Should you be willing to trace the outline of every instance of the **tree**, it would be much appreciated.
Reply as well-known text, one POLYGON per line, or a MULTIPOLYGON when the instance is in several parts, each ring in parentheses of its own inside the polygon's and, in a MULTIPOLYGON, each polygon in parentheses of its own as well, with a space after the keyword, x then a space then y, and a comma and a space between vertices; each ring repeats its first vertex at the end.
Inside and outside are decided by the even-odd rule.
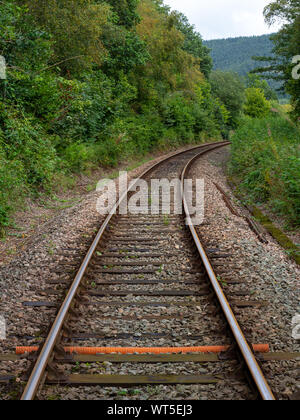
POLYGON ((176 27, 174 17, 157 8, 156 3, 151 0, 141 0, 138 11, 142 19, 141 23, 137 27, 137 32, 140 37, 146 44, 151 58, 145 67, 141 69, 142 78, 147 78, 149 88, 149 78, 157 87, 160 86, 161 94, 165 94, 170 89, 175 90, 177 89, 192 90, 195 82, 203 79, 203 76, 199 70, 198 64, 198 60, 184 50, 184 36, 176 27))
POLYGON ((209 48, 204 45, 201 35, 196 31, 194 26, 190 24, 186 16, 179 12, 175 12, 174 15, 176 19, 176 27, 185 37, 183 49, 196 58, 200 59, 200 71, 208 78, 213 66, 209 48))
POLYGON ((261 89, 253 87, 246 89, 246 101, 244 107, 244 113, 249 116, 253 118, 261 118, 265 117, 269 114, 271 107, 270 103, 267 100, 264 95, 264 93, 261 89))
POLYGON ((132 70, 137 66, 143 65, 150 59, 145 43, 140 38, 136 32, 127 30, 124 26, 120 26, 109 22, 103 28, 103 33, 101 39, 107 53, 103 61, 101 68, 108 76, 118 79, 120 75, 129 73, 132 70))
POLYGON ((283 81, 283 88, 287 93, 291 95, 291 101, 294 108, 293 114, 296 120, 300 114, 300 79, 293 79, 292 74, 294 65, 292 61, 294 56, 299 55, 300 35, 300 5, 299 0, 276 0, 269 4, 264 11, 266 21, 270 26, 277 20, 284 22, 282 29, 276 34, 271 37, 274 43, 273 56, 269 57, 256 57, 257 61, 263 62, 264 66, 256 69, 256 73, 263 74, 268 78, 276 80, 283 81))
POLYGON ((245 80, 247 89, 248 88, 253 88, 251 87, 257 88, 263 91, 265 96, 267 100, 278 100, 278 97, 275 91, 269 86, 268 82, 258 75, 249 73, 245 80))
POLYGON ((137 7, 140 0, 105 0, 105 2, 111 5, 114 12, 117 14, 118 18, 117 24, 125 26, 128 29, 132 28, 136 26, 136 24, 140 22, 140 18, 137 12, 137 7))
POLYGON ((245 98, 245 87, 241 78, 236 74, 231 72, 213 71, 210 77, 210 81, 212 86, 212 90, 215 96, 221 100, 227 109, 230 113, 230 117, 228 121, 228 125, 233 128, 237 128, 238 121, 242 111, 243 105, 245 98))
POLYGON ((271 25, 277 21, 281 21, 285 20, 292 25, 299 15, 300 9, 299 0, 276 0, 265 7, 264 11, 264 15, 267 22, 271 25))
POLYGON ((98 3, 92 0, 19 0, 20 4, 25 4, 29 10, 28 16, 33 19, 36 26, 49 32, 55 41, 53 45, 54 52, 53 63, 59 63, 59 67, 65 72, 70 71, 74 71, 78 72, 90 67, 93 63, 99 66, 103 63, 106 53, 105 49, 101 41, 101 36, 103 32, 103 27, 107 23, 110 16, 110 8, 105 2, 98 3))

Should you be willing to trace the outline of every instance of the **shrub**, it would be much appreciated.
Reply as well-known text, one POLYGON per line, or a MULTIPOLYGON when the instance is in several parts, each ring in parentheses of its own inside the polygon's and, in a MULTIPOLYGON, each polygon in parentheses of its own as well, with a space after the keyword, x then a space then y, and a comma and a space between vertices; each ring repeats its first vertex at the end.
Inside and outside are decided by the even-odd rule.
POLYGON ((182 93, 178 92, 167 96, 162 106, 162 111, 163 121, 166 126, 173 129, 180 135, 182 139, 186 141, 190 140, 193 136, 193 129, 195 125, 195 120, 192 114, 192 104, 184 97, 182 93))
POLYGON ((10 222, 10 214, 20 205, 25 194, 28 193, 26 183, 24 183, 25 176, 23 166, 21 162, 16 160, 12 162, 5 159, 3 151, 1 149, 1 144, 0 147, 0 237, 2 234, 2 228, 8 226, 10 222))
POLYGON ((56 169, 58 162, 55 149, 51 141, 51 137, 45 133, 41 126, 32 119, 23 117, 19 114, 18 110, 10 109, 6 114, 4 120, 4 128, 3 133, 5 137, 4 149, 6 153, 6 158, 12 162, 16 160, 22 163, 24 171, 24 183, 31 186, 36 189, 41 187, 46 190, 50 188, 52 177, 56 169))
POLYGON ((269 113, 271 108, 270 104, 265 97, 264 93, 261 89, 257 88, 247 88, 246 91, 246 101, 244 107, 244 113, 249 116, 253 118, 261 118, 266 117, 269 113))

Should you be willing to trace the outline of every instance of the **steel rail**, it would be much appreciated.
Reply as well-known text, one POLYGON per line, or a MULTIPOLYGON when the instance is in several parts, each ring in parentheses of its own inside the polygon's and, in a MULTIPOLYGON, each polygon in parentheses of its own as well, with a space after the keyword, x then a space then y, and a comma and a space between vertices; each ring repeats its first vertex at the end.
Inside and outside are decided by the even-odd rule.
MULTIPOLYGON (((117 210, 126 197, 129 192, 134 188, 138 181, 137 179, 135 182, 131 183, 127 191, 122 194, 118 201, 113 207, 103 223, 82 263, 80 268, 58 313, 50 331, 41 350, 25 388, 21 398, 23 401, 33 400, 37 393, 40 385, 43 379, 49 362, 53 353, 55 346, 58 342, 63 326, 75 297, 80 287, 82 281, 93 255, 96 250, 107 227, 111 221, 117 210)), ((226 142, 218 142, 216 143, 209 143, 196 146, 187 150, 175 153, 153 165, 144 172, 139 178, 139 179, 143 178, 162 164, 176 157, 198 149, 202 149, 204 148, 210 150, 230 143, 226 142)))
POLYGON ((213 287, 224 314, 226 318, 248 368, 259 392, 263 400, 270 401, 274 401, 275 397, 256 359, 254 354, 243 333, 227 299, 212 267, 194 225, 190 214, 188 205, 184 191, 184 182, 192 166, 205 152, 201 152, 190 160, 185 167, 182 173, 181 180, 181 191, 183 200, 184 210, 187 218, 186 222, 188 225, 194 241, 205 268, 210 281, 213 287))

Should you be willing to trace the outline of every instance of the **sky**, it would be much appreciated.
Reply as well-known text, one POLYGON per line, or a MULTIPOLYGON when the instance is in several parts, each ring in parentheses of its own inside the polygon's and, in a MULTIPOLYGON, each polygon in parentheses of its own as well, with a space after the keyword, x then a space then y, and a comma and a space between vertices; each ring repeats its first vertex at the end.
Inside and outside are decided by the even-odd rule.
POLYGON ((197 30, 205 40, 243 36, 260 35, 275 32, 280 28, 274 24, 271 28, 264 22, 263 11, 264 7, 269 4, 272 0, 164 0, 165 4, 169 5, 172 9, 177 10, 185 14, 189 19, 190 23, 194 24, 197 30))

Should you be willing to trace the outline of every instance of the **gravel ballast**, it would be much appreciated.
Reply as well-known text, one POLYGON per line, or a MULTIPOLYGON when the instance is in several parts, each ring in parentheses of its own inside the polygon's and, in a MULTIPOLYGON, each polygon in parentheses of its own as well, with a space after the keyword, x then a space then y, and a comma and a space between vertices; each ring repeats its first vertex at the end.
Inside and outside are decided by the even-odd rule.
MULTIPOLYGON (((300 313, 299 298, 299 290, 300 268, 277 243, 270 235, 266 233, 267 244, 261 243, 244 218, 233 215, 226 205, 220 192, 216 187, 215 182, 231 197, 231 201, 238 212, 245 214, 246 210, 237 201, 228 185, 224 169, 230 151, 218 150, 200 159, 192 171, 193 177, 205 179, 205 221, 210 224, 199 227, 198 232, 206 247, 219 247, 229 250, 232 254, 229 264, 229 273, 224 274, 220 271, 220 278, 226 293, 229 297, 241 287, 249 291, 250 295, 243 299, 266 301, 267 305, 260 308, 250 308, 236 309, 237 319, 245 331, 248 339, 252 343, 264 342, 270 345, 271 351, 278 352, 300 352, 299 342, 292 337, 292 321, 295 316, 300 313), (245 282, 241 285, 226 285, 226 279, 241 279, 245 282)), ((273 362, 264 364, 270 384, 279 398, 288 398, 299 390, 299 373, 298 369, 299 361, 277 363, 273 362)))
MULTIPOLYGON (((262 244, 243 218, 233 215, 227 207, 214 183, 218 183, 232 198, 235 206, 239 208, 227 184, 223 168, 229 152, 225 149, 210 153, 199 160, 192 172, 194 178, 205 178, 206 196, 205 224, 197 229, 207 248, 218 248, 230 253, 230 257, 217 262, 229 266, 229 273, 224 274, 221 265, 215 266, 229 299, 242 291, 248 291, 239 299, 265 301, 268 305, 258 308, 234 308, 238 320, 245 330, 248 340, 253 343, 269 343, 272 351, 299 352, 299 343, 292 338, 292 319, 299 311, 299 268, 287 255, 272 238, 268 236, 268 244, 262 244), (226 279, 242 279, 245 283, 236 285, 227 284, 226 279)), ((79 204, 63 211, 47 224, 31 242, 31 246, 0 269, 0 313, 7 321, 7 340, 0 341, 0 353, 12 353, 17 345, 36 345, 42 341, 55 314, 55 308, 38 308, 24 307, 23 302, 36 301, 61 302, 64 291, 56 287, 57 294, 49 294, 49 280, 72 279, 103 220, 96 211, 97 193, 91 193, 79 204)), ((181 399, 252 399, 251 394, 243 381, 234 380, 226 387, 226 380, 217 385, 169 386, 138 387, 135 392, 112 387, 83 387, 66 389, 62 387, 45 387, 39 397, 46 399, 181 399)), ((153 333, 165 333, 168 337, 157 338, 156 345, 198 345, 196 340, 178 342, 176 334, 203 335, 200 345, 229 344, 224 335, 212 342, 212 333, 222 326, 222 320, 212 316, 214 308, 202 306, 203 297, 189 299, 195 303, 195 315, 193 319, 149 323, 142 319, 137 323, 129 321, 121 324, 125 331, 139 333, 129 340, 112 338, 105 345, 119 346, 138 345, 153 346, 153 340, 146 338, 141 342, 138 335, 148 332, 151 326, 153 333), (199 324, 204 320, 209 326, 200 328, 199 324), (173 341, 172 336, 174 328, 176 332, 173 341)), ((112 316, 145 314, 145 309, 127 306, 116 308, 109 307, 109 301, 128 301, 128 298, 92 297, 100 304, 87 310, 89 317, 83 317, 77 325, 80 331, 101 331, 105 333, 116 332, 122 327, 118 320, 105 322, 96 318, 99 307, 108 318, 112 316)), ((286 399, 298 391, 297 362, 264 362, 263 366, 272 387, 279 398, 286 399)), ((192 367, 188 365, 161 365, 124 364, 121 374, 190 373, 192 367)), ((162 282, 155 285, 157 291, 165 289, 164 281, 174 279, 174 274, 188 268, 190 254, 188 250, 179 262, 175 257, 169 258, 168 264, 157 271, 156 278, 162 282)), ((29 365, 27 361, 11 362, 0 362, 0 376, 11 374, 20 378, 29 365)), ((224 365, 212 364, 198 365, 197 373, 218 374, 220 370, 229 374, 237 369, 236 362, 227 361, 224 365)), ((116 366, 109 364, 91 364, 88 368, 89 372, 110 374, 117 373, 116 366)), ((12 399, 17 397, 16 387, 0 386, 0 399, 12 399)), ((183 247, 184 239, 177 231, 171 238, 169 251, 183 247)), ((137 286, 109 286, 110 291, 145 290, 150 286, 137 286)), ((172 315, 173 307, 166 312, 158 308, 151 308, 150 315, 172 315)), ((129 176, 136 177, 154 162, 152 161, 133 171, 129 176)), ((99 341, 91 339, 76 344, 82 346, 99 345, 99 341)), ((147 301, 147 297, 131 296, 129 302, 147 301)), ((193 286, 175 286, 182 290, 198 290, 193 286)), ((164 302, 173 302, 173 297, 163 297, 164 302)), ((183 316, 190 316, 188 309, 181 310, 183 316)), ((150 274, 144 274, 145 281, 154 277, 150 274)), ((160 247, 165 250, 166 245, 162 237, 160 247)), ((122 276, 123 280, 130 280, 133 276, 122 276)), ((119 259, 113 259, 111 263, 116 266, 119 259)), ((188 299, 176 297, 176 302, 188 299)), ((178 280, 189 278, 189 273, 178 280)), ((103 280, 110 277, 103 273, 103 280)), ((75 368, 70 366, 68 372, 75 368)))

